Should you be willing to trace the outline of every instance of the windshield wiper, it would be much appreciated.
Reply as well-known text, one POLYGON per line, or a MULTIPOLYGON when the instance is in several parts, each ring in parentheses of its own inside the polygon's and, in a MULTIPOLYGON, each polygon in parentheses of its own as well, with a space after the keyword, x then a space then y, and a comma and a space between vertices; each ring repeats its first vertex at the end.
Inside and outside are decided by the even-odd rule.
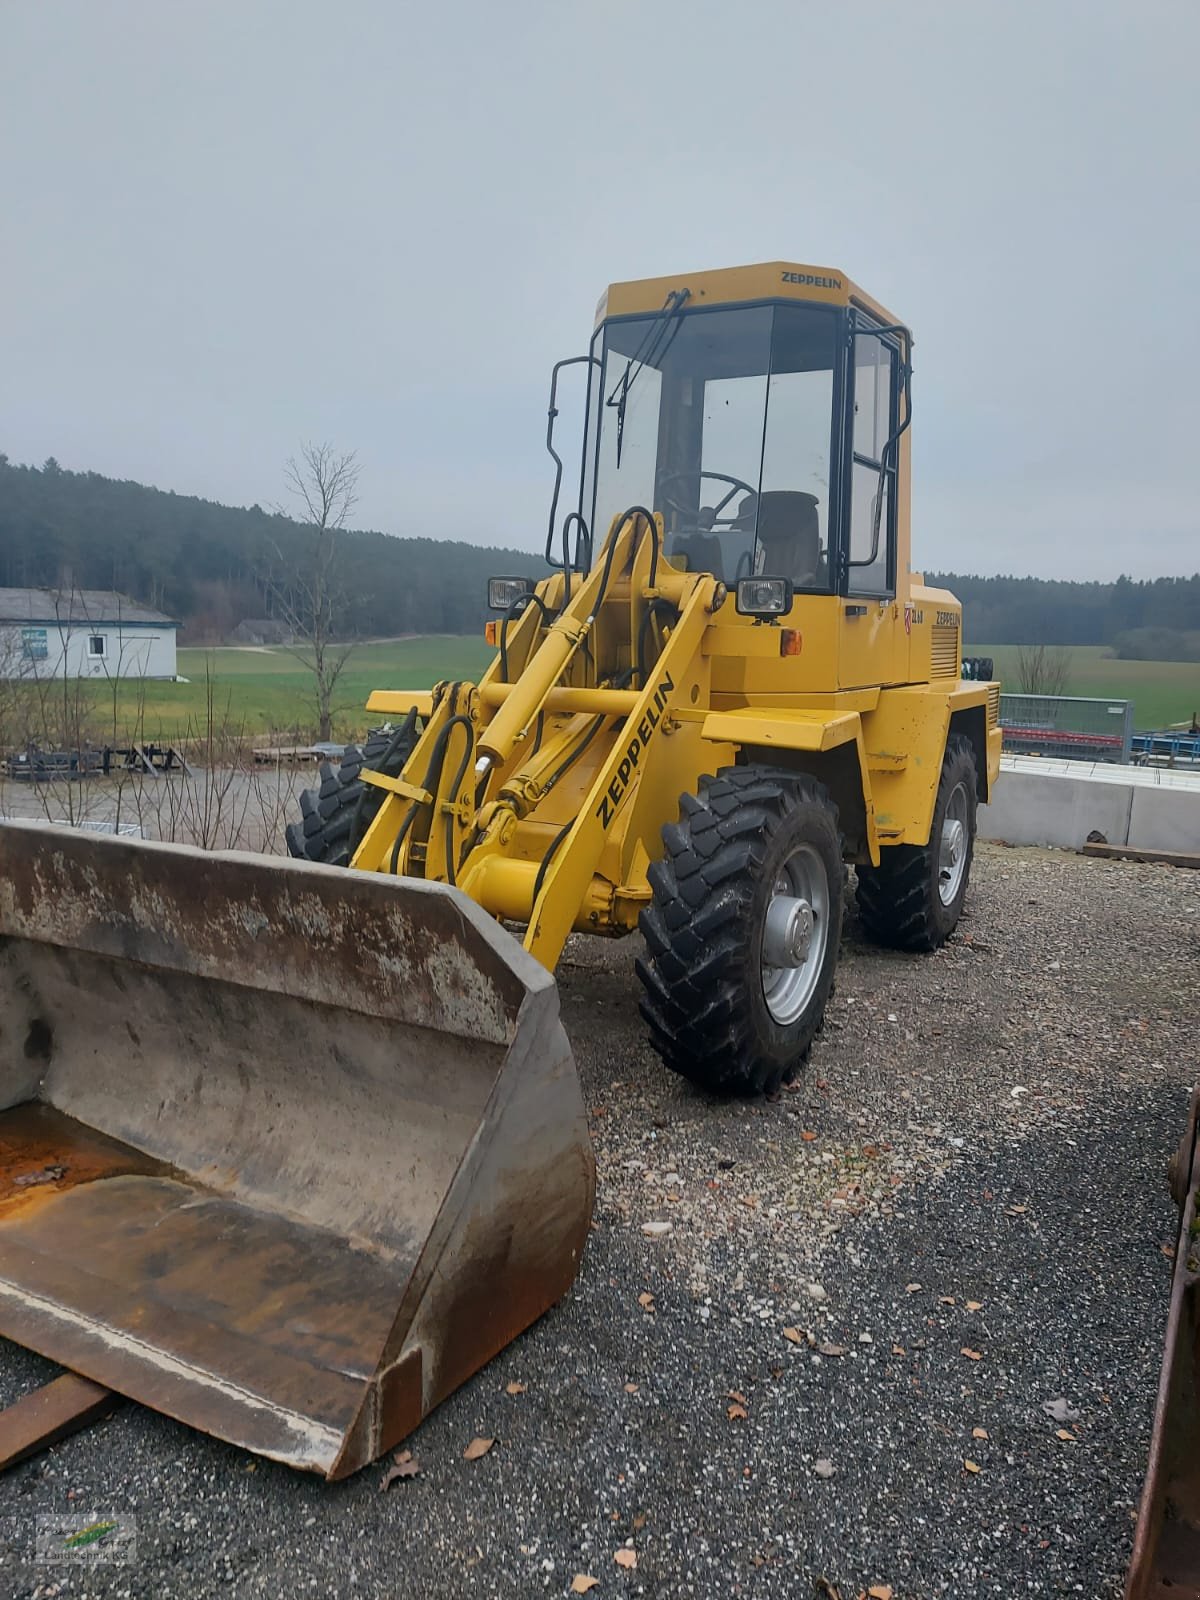
POLYGON ((649 326, 633 356, 627 359, 626 368, 605 401, 606 407, 617 407, 616 467, 620 469, 626 408, 629 392, 644 366, 664 358, 680 325, 677 314, 690 296, 690 289, 685 288, 671 292, 649 326))

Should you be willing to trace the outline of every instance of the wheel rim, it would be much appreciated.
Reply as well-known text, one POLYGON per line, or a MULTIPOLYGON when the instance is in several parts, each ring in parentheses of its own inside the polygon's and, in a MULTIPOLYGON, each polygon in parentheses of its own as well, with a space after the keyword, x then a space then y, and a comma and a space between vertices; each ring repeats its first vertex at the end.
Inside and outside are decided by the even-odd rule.
POLYGON ((960 782, 951 792, 943 821, 939 848, 938 881, 939 897, 944 905, 951 906, 961 890, 966 872, 969 842, 969 802, 965 785, 960 782))
POLYGON ((828 876, 822 857, 813 845, 799 845, 780 867, 764 917, 761 978, 765 1002, 772 1018, 779 1026, 791 1026, 804 1014, 818 985, 828 942, 830 899, 828 876))

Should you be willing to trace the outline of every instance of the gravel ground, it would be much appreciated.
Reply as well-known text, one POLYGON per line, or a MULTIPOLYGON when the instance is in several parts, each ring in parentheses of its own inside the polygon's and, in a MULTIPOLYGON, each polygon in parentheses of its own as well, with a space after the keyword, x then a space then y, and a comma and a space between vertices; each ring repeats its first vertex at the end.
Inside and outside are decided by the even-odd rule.
MULTIPOLYGON (((1174 1219, 1162 1173, 1183 1126, 1195 1067, 1200 874, 982 845, 961 935, 935 957, 898 957, 862 945, 852 919, 826 1028, 799 1083, 769 1103, 708 1101, 660 1070, 637 1021, 631 946, 574 940, 561 970, 563 1008, 590 1107, 601 1180, 595 1228, 578 1285, 565 1302, 446 1404, 409 1441, 421 1473, 380 1493, 380 1468, 333 1487, 261 1461, 132 1406, 4 1478, 0 1589, 5 1596, 517 1596, 567 1593, 576 1573, 598 1577, 595 1595, 854 1598, 880 1584, 901 1600, 938 1595, 1117 1595, 1131 1543, 1165 1323, 1174 1219), (34 1516, 51 1512, 134 1516, 137 1558, 122 1567, 44 1567, 30 1561, 34 1516), (1060 1438, 1043 1404, 1055 1399, 1077 1414, 1060 1438), (475 1434, 498 1440, 482 1460, 462 1459, 475 1434)), ((12 1399, 52 1369, 19 1348, 0 1344, 0 1402, 12 1399)))

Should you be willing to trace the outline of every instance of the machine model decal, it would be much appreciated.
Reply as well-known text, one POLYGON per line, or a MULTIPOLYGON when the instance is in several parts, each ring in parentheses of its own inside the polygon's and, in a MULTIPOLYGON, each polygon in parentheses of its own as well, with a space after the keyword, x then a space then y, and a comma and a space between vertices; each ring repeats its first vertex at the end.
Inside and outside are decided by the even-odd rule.
POLYGON ((604 828, 608 827, 628 788, 630 779, 636 770, 641 756, 661 719, 662 711, 674 686, 671 676, 665 672, 655 692, 653 703, 649 706, 623 756, 596 813, 604 828))

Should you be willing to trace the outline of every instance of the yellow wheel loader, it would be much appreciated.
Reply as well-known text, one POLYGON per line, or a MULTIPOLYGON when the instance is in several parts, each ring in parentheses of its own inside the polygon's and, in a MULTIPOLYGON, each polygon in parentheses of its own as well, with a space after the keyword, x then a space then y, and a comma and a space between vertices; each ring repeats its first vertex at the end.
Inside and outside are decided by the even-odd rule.
POLYGON ((833 269, 776 264, 612 287, 586 354, 554 368, 548 442, 557 467, 542 583, 498 576, 489 586, 496 656, 479 683, 444 682, 422 696, 378 690, 368 703, 389 725, 306 795, 284 861, 158 845, 30 824, 0 826, 0 1331, 100 1383, 250 1449, 336 1478, 376 1458, 564 1293, 576 1275, 595 1195, 585 1111, 551 975, 569 933, 645 933, 643 1010, 665 1064, 712 1090, 765 1091, 797 1069, 822 1018, 839 952, 846 861, 856 864, 861 917, 871 935, 905 949, 933 949, 954 929, 968 884, 977 805, 997 777, 999 685, 961 659, 960 606, 909 572, 910 333, 833 269), (559 381, 568 367, 585 383, 587 411, 577 495, 559 524, 563 462, 553 443, 559 381))
POLYGON ((367 706, 398 721, 306 794, 287 841, 293 855, 374 873, 450 883, 500 920, 523 925, 525 949, 551 971, 571 931, 618 935, 640 926, 647 948, 637 965, 651 1040, 667 1066, 713 1091, 768 1091, 795 1072, 821 1023, 838 958, 846 860, 856 864, 859 916, 871 937, 906 950, 933 950, 955 929, 967 889, 977 813, 999 769, 999 686, 962 662, 960 605, 909 571, 910 333, 833 269, 775 264, 610 287, 587 355, 554 369, 548 442, 558 470, 545 552, 553 574, 540 583, 499 576, 489 584, 497 655, 479 683, 445 682, 426 695, 376 691, 367 706), (553 439, 561 370, 582 368, 587 418, 577 500, 558 527, 562 464, 553 439))

